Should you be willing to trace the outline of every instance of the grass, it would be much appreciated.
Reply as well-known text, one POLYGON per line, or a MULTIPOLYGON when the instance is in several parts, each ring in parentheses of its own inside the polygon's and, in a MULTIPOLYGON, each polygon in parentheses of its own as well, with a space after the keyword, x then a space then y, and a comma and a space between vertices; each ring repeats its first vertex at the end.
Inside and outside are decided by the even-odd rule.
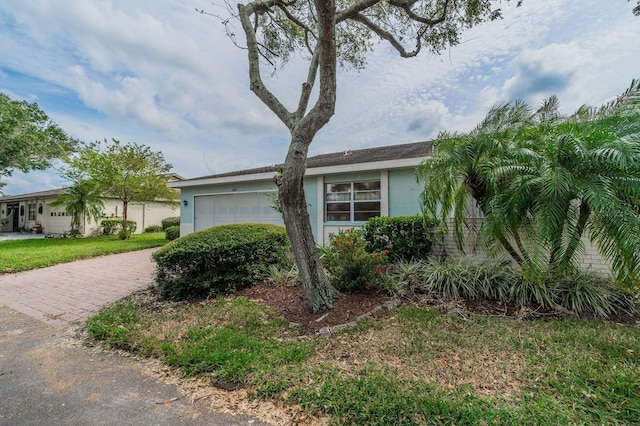
POLYGON ((87 322, 89 333, 94 338, 103 340, 113 347, 130 350, 143 355, 160 357, 169 365, 180 368, 188 377, 206 374, 228 383, 244 383, 251 374, 261 374, 274 368, 298 365, 310 356, 311 344, 279 339, 278 336, 288 329, 288 324, 275 316, 273 311, 257 303, 242 298, 232 299, 218 299, 193 305, 177 302, 168 310, 145 309, 142 304, 134 302, 134 298, 129 298, 101 311, 87 322))
POLYGON ((435 310, 414 306, 398 309, 390 316, 328 338, 318 338, 301 341, 292 336, 288 325, 266 306, 241 298, 221 298, 198 302, 160 302, 135 295, 103 311, 88 322, 90 334, 115 346, 157 358, 180 369, 186 376, 211 377, 247 385, 255 397, 297 404, 308 413, 329 415, 332 423, 340 425, 505 424, 599 424, 620 425, 640 423, 640 328, 598 321, 582 321, 575 318, 527 321, 469 314, 463 319, 452 318, 435 310))
POLYGON ((163 233, 133 234, 129 240, 119 240, 117 236, 104 236, 69 239, 60 238, 11 240, 0 241, 0 274, 17 272, 44 267, 90 257, 132 251, 165 245, 167 241, 163 233))

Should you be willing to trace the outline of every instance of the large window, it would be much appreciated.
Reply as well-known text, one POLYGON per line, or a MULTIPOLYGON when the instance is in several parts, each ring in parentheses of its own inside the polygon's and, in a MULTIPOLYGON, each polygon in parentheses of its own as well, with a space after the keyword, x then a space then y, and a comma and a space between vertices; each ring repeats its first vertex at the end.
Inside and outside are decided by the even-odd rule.
POLYGON ((325 188, 326 214, 325 218, 327 222, 363 222, 372 217, 379 216, 381 211, 380 202, 381 198, 380 181, 367 181, 363 182, 337 183, 326 184, 325 188))
POLYGON ((34 204, 28 204, 28 220, 35 220, 36 218, 36 205, 34 204))

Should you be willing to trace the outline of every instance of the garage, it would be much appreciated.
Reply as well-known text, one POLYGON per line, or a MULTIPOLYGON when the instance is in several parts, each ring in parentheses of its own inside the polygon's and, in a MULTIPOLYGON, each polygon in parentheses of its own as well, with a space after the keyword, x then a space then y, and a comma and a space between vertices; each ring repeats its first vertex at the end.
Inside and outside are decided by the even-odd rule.
POLYGON ((273 207, 274 191, 257 191, 253 192, 235 193, 194 196, 194 230, 198 231, 212 226, 236 223, 266 223, 283 225, 282 217, 273 207))

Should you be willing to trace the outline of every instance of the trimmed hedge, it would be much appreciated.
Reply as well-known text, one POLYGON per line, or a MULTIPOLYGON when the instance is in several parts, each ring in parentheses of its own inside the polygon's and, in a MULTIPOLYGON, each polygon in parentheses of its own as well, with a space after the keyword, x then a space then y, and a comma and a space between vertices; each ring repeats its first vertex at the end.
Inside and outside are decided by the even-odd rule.
POLYGON ((165 238, 170 241, 172 241, 180 237, 180 226, 169 226, 165 231, 165 238))
POLYGON ((163 230, 161 226, 159 225, 150 225, 144 229, 144 233, 151 233, 162 232, 163 230))
POLYGON ((165 231, 170 227, 175 226, 179 226, 180 224, 180 217, 170 217, 163 219, 161 222, 162 226, 162 230, 165 231))
POLYGON ((380 217, 370 218, 362 227, 362 236, 365 240, 367 251, 372 253, 389 250, 389 261, 419 259, 425 259, 430 252, 433 242, 433 232, 436 222, 429 222, 421 215, 414 216, 380 217))
MULTIPOLYGON (((103 235, 110 235, 118 233, 122 230, 123 219, 102 219, 100 224, 103 228, 103 235)), ((127 220, 128 228, 129 233, 135 233, 137 226, 137 222, 131 220, 127 220)))
POLYGON ((186 235, 168 244, 154 253, 153 257, 157 264, 156 282, 162 295, 166 297, 186 299, 227 293, 250 285, 257 281, 266 278, 270 265, 281 265, 285 263, 288 249, 288 240, 284 227, 266 224, 233 224, 212 227, 204 230, 186 235))

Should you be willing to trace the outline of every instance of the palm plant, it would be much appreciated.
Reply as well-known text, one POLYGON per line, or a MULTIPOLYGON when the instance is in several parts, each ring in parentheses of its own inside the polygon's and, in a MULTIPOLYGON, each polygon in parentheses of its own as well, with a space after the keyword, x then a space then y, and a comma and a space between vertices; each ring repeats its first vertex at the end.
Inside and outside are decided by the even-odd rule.
POLYGON ((66 214, 72 216, 71 227, 72 230, 80 230, 80 222, 82 217, 82 227, 84 228, 86 218, 90 224, 92 218, 97 221, 101 215, 104 205, 102 201, 92 185, 87 180, 81 180, 76 182, 57 197, 55 201, 50 204, 53 206, 64 206, 66 214))
MULTIPOLYGON (((493 109, 482 123, 468 135, 454 136, 444 135, 435 142, 439 153, 421 165, 418 176, 426 182, 422 199, 426 212, 438 212, 441 220, 453 212, 455 224, 464 221, 469 195, 475 200, 484 216, 480 237, 488 248, 502 247, 522 266, 526 277, 540 283, 549 272, 567 272, 577 269, 577 256, 583 249, 583 237, 588 236, 611 265, 619 280, 629 283, 638 282, 640 269, 640 81, 633 81, 631 87, 615 100, 599 108, 582 107, 570 117, 560 114, 556 97, 548 98, 536 112, 522 103, 507 104, 493 109), (474 171, 482 180, 483 197, 478 197, 468 171, 474 171), (438 199, 445 200, 437 206, 438 199)), ((456 241, 461 241, 462 227, 456 225, 456 241)))

